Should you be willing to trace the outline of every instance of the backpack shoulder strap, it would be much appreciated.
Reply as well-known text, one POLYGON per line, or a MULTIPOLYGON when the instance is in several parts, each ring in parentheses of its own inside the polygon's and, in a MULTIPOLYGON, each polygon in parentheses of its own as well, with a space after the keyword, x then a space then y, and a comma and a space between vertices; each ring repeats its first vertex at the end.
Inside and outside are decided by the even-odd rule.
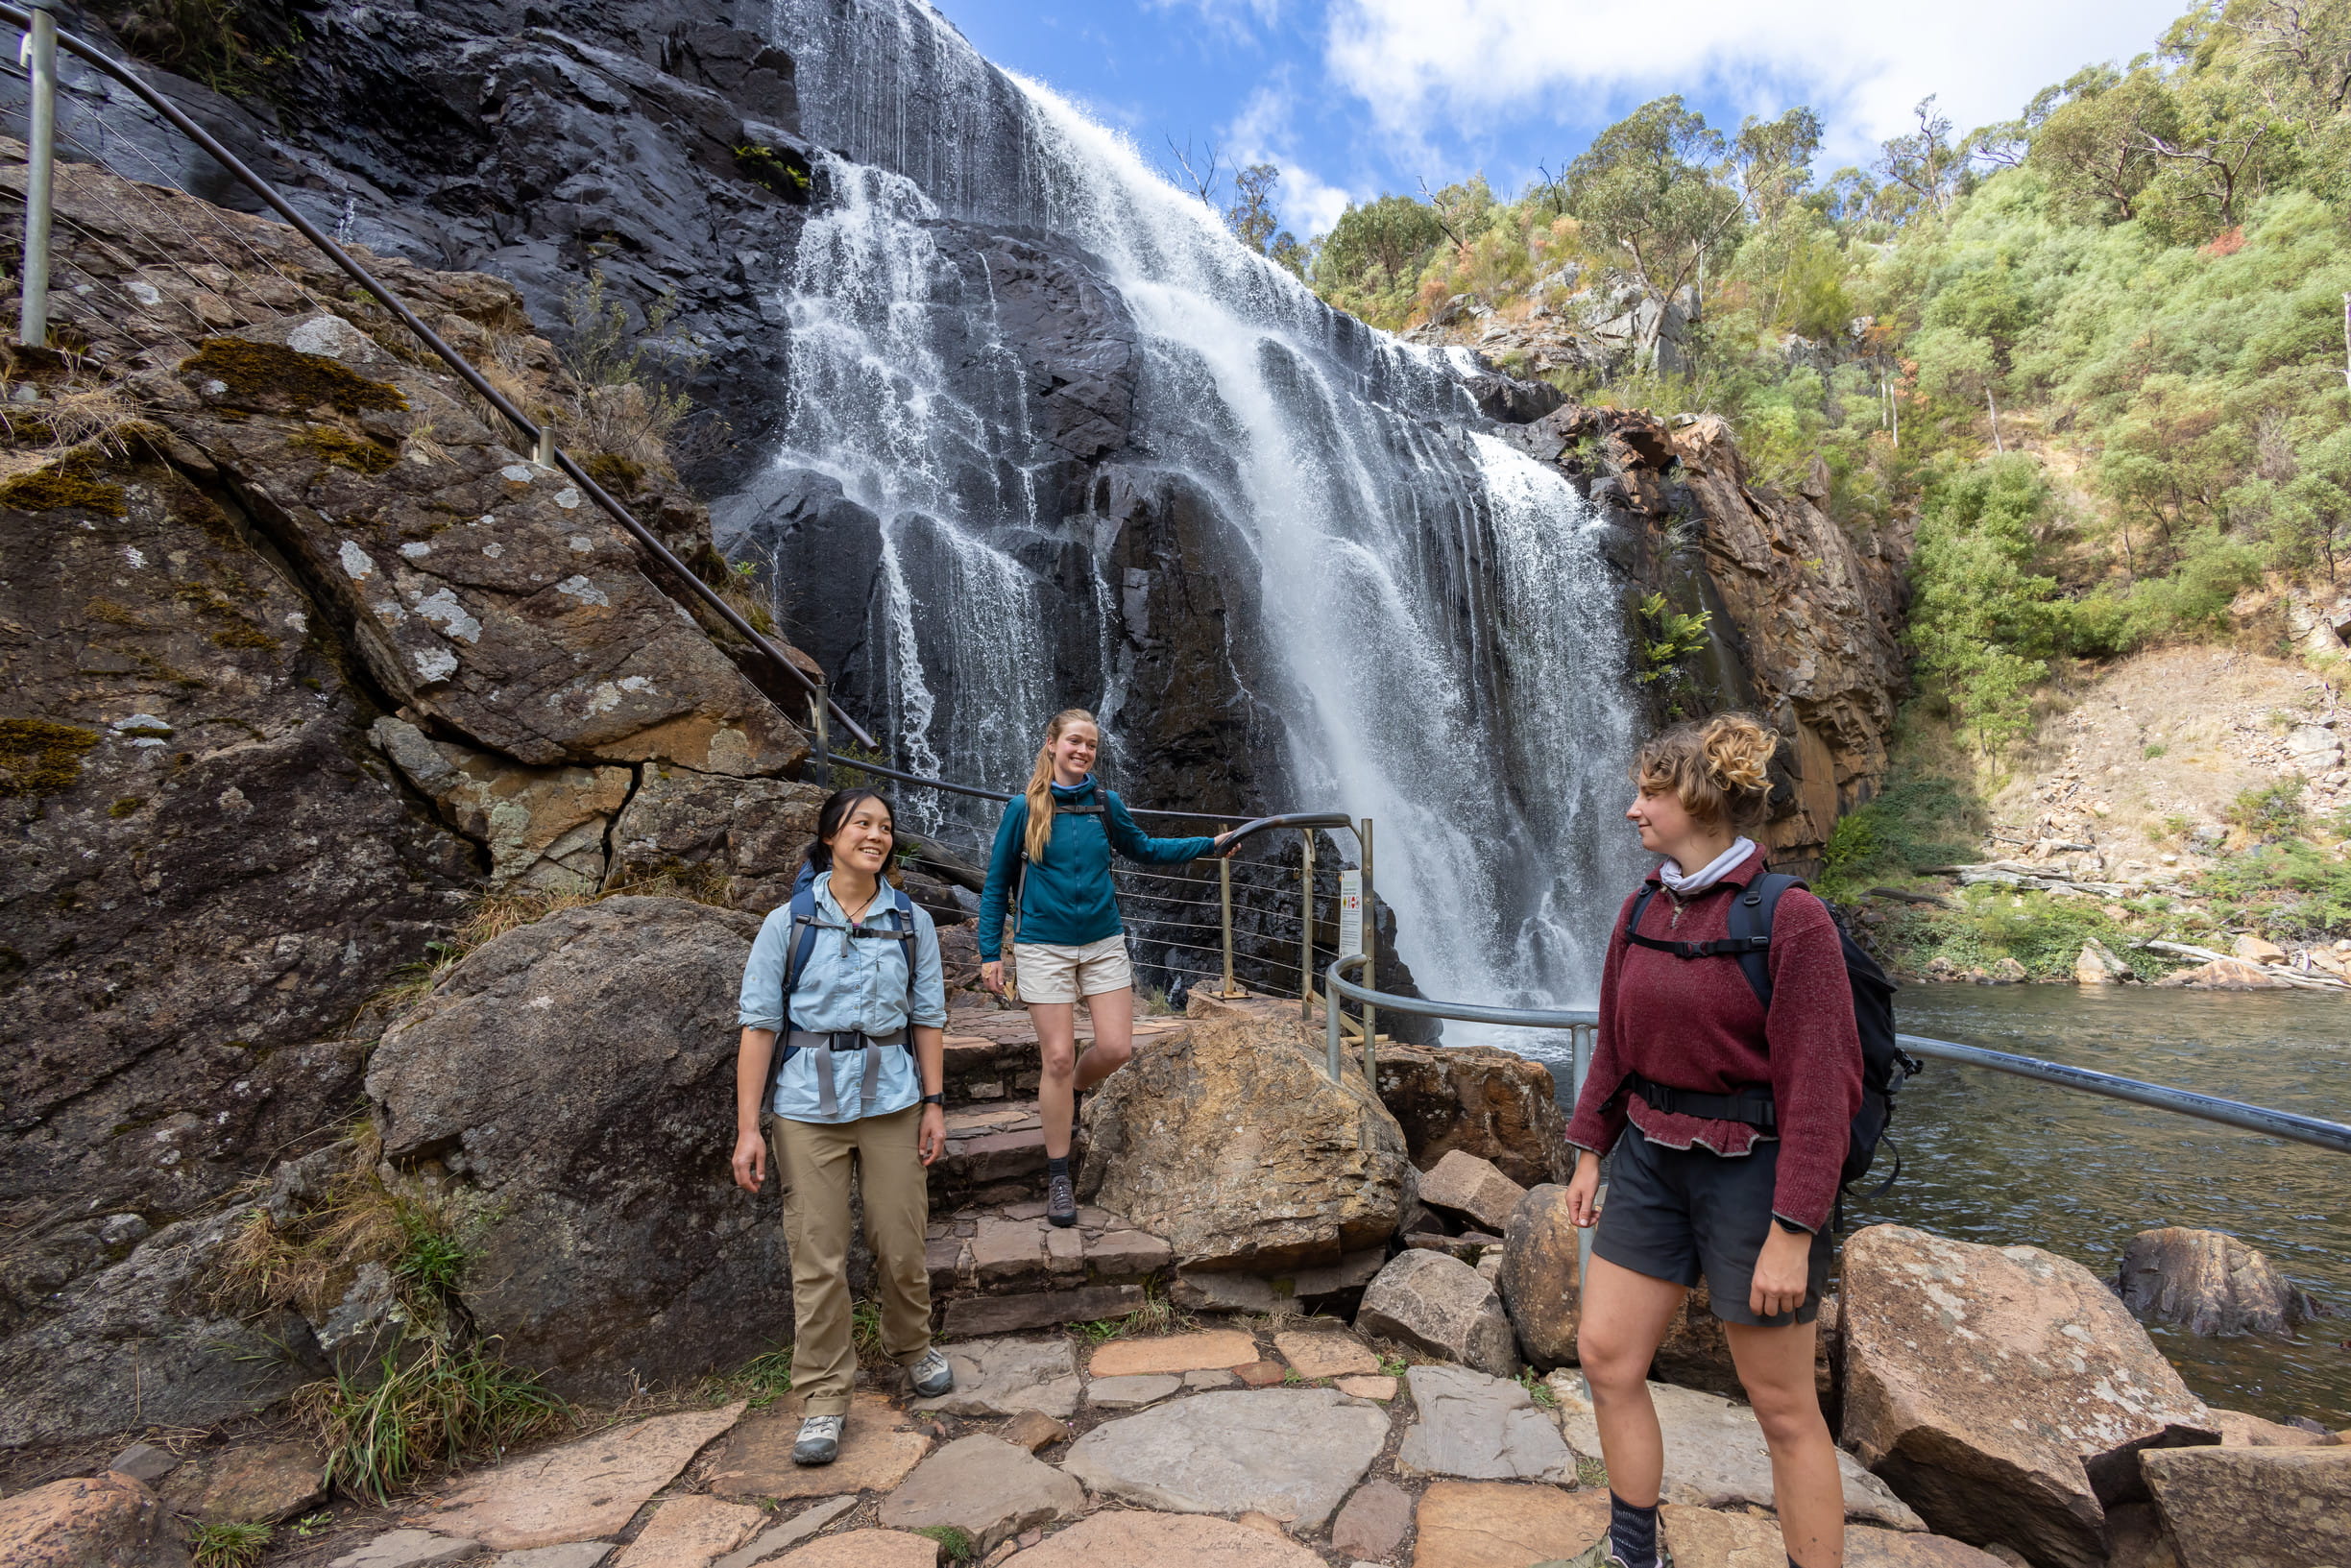
POLYGON ((1637 932, 1646 909, 1658 891, 1658 884, 1645 882, 1634 901, 1625 928, 1629 939, 1637 941, 1637 932))
POLYGON ((786 1040, 781 1055, 789 1054, 788 1035, 791 1030, 790 1002, 799 977, 803 973, 812 954, 818 929, 813 886, 809 884, 795 891, 788 906, 791 919, 790 947, 781 984, 786 1040))
POLYGON ((1765 872, 1755 879, 1732 905, 1728 919, 1729 933, 1733 939, 1748 941, 1748 949, 1737 953, 1738 963, 1757 1000, 1768 1013, 1773 992, 1769 969, 1768 946, 1778 901, 1789 888, 1806 886, 1801 879, 1782 873, 1765 872))

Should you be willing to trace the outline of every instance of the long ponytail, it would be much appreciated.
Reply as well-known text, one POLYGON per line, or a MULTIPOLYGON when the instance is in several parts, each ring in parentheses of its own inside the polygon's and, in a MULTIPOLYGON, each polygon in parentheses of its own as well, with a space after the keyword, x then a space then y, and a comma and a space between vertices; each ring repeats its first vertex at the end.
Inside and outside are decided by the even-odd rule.
POLYGON ((1041 863, 1050 843, 1055 810, 1051 787, 1054 778, 1052 747, 1072 724, 1080 722, 1099 727, 1090 712, 1073 708, 1055 714, 1050 721, 1044 742, 1040 746, 1025 794, 1027 816, 1025 846, 1027 857, 1031 863, 1041 863))

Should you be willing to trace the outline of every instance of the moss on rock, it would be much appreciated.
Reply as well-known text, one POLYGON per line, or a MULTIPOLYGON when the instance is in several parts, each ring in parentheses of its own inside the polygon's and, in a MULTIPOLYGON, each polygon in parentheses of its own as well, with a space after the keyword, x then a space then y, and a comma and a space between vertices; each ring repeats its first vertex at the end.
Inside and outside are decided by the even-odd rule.
POLYGON ((50 720, 27 718, 0 718, 0 798, 41 798, 70 788, 78 779, 84 756, 96 745, 101 737, 96 731, 50 720))
POLYGON ((221 381, 238 400, 301 409, 328 405, 348 415, 368 410, 407 410, 408 400, 398 386, 360 375, 335 359, 303 352, 283 346, 230 337, 206 338, 196 354, 182 363, 182 374, 221 381))
POLYGON ((397 454, 372 440, 352 436, 332 427, 313 425, 289 436, 289 445, 321 456, 330 463, 371 476, 383 473, 397 464, 397 454))
POLYGON ((79 508, 119 518, 125 515, 125 495, 122 488, 96 478, 96 464, 85 455, 75 454, 59 463, 16 476, 0 485, 0 505, 35 512, 69 508, 79 508))

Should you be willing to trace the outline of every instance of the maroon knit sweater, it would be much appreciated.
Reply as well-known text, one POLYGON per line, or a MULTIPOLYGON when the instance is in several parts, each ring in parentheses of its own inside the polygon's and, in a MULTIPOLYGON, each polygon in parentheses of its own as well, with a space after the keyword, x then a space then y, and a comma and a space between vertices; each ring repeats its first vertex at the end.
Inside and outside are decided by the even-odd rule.
MULTIPOLYGON (((1742 1123, 1659 1113, 1623 1084, 1635 1073, 1668 1087, 1718 1094, 1763 1082, 1773 1087, 1781 1148, 1776 1175, 1775 1215, 1817 1232, 1830 1218, 1849 1142, 1849 1125, 1860 1103, 1862 1060, 1839 936, 1825 905, 1808 891, 1791 888, 1778 901, 1767 959, 1774 992, 1768 1018, 1733 956, 1686 959, 1627 943, 1624 930, 1634 899, 1621 907, 1604 964, 1595 1055, 1567 1134, 1570 1144, 1603 1154, 1621 1137, 1628 1115, 1653 1142, 1679 1149, 1700 1145, 1725 1156, 1745 1155, 1761 1133, 1742 1123)), ((1684 904, 1660 887, 1644 913, 1640 934, 1659 940, 1706 941, 1727 937, 1732 900, 1767 867, 1760 848, 1737 868, 1684 904)))

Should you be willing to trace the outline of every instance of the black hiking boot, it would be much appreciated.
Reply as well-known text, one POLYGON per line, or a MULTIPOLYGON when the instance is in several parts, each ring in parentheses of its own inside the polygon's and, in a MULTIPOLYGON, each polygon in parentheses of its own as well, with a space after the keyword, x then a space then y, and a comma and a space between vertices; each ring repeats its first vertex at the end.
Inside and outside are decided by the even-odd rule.
POLYGON ((1076 1224, 1079 1217, 1073 1183, 1068 1175, 1051 1175, 1049 1179, 1048 1201, 1046 1217, 1053 1225, 1065 1228, 1076 1224))

